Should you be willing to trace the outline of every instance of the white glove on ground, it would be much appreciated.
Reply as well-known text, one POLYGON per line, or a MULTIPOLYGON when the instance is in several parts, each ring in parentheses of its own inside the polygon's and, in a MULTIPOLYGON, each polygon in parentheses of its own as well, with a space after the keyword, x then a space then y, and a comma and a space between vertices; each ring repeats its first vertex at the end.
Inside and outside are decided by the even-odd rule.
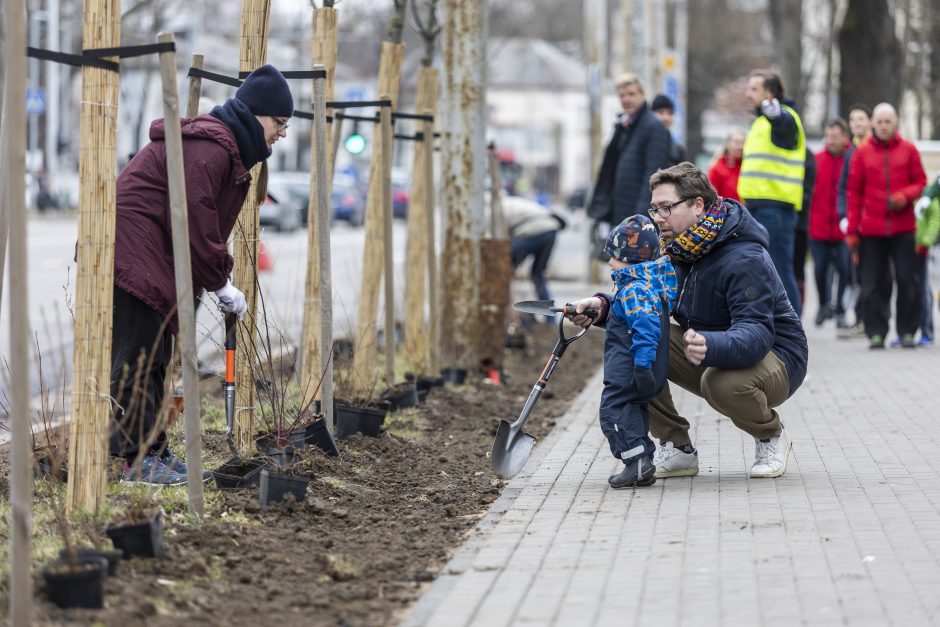
POLYGON ((214 292, 219 300, 219 307, 222 312, 237 314, 239 319, 243 318, 247 310, 248 305, 244 294, 232 284, 229 278, 224 287, 214 292))
POLYGON ((839 228, 843 235, 847 234, 847 218, 842 218, 839 222, 839 228))
POLYGON ((779 100, 776 98, 765 100, 761 103, 761 113, 769 119, 773 120, 777 118, 781 115, 782 109, 779 100))
POLYGON ((921 196, 917 201, 914 206, 914 211, 916 219, 921 219, 923 213, 927 208, 930 204, 931 200, 928 196, 921 196))

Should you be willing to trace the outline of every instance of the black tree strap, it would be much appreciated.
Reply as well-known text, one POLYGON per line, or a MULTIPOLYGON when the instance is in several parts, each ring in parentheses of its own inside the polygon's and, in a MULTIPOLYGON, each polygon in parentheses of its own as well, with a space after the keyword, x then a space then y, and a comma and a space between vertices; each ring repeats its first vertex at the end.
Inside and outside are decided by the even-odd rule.
POLYGON ((220 83, 235 87, 240 87, 241 81, 235 78, 220 74, 211 72, 199 68, 189 67, 188 76, 201 78, 220 83))
POLYGON ((27 47, 27 56, 38 59, 79 67, 85 66, 90 67, 94 67, 115 72, 119 72, 119 64, 116 62, 108 61, 89 56, 71 54, 52 51, 37 48, 27 47))
POLYGON ((83 50, 83 55, 100 58, 115 56, 122 58, 126 58, 142 56, 167 52, 176 52, 175 42, 163 42, 159 43, 142 45, 87 49, 83 50))
POLYGON ((380 123, 380 118, 377 114, 373 117, 351 115, 341 112, 337 112, 333 114, 337 119, 358 121, 367 122, 380 123))
POLYGON ((435 117, 432 115, 411 113, 395 112, 392 114, 393 118, 402 119, 406 119, 426 121, 433 122, 435 117))
MULTIPOLYGON (((291 71, 281 71, 281 74, 287 79, 309 79, 326 78, 327 76, 326 70, 313 70, 291 71)), ((243 79, 250 75, 251 71, 240 71, 238 75, 238 79, 243 79)))
POLYGON ((85 66, 98 68, 116 72, 120 71, 119 63, 107 60, 103 57, 112 57, 127 58, 167 52, 176 52, 175 42, 160 43, 143 45, 88 49, 83 50, 81 55, 72 54, 31 47, 27 47, 27 56, 38 59, 79 67, 85 66))
MULTIPOLYGON (((392 103, 390 99, 381 99, 383 100, 367 101, 327 101, 325 106, 328 108, 338 109, 364 107, 391 107, 392 103)), ((345 116, 349 119, 352 119, 352 116, 345 116)))

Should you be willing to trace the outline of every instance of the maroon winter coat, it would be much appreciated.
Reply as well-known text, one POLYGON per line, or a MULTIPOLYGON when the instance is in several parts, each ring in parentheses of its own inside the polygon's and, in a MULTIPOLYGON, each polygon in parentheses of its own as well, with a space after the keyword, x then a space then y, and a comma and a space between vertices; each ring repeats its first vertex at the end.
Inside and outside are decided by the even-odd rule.
MULTIPOLYGON (((170 324, 173 333, 177 331, 175 279, 164 136, 163 119, 152 122, 149 142, 128 164, 117 179, 117 202, 114 281, 116 286, 131 294, 165 317, 174 312, 170 324)), ((182 122, 183 148, 194 293, 198 295, 202 289, 214 291, 224 286, 233 266, 226 244, 247 194, 251 177, 242 162, 234 135, 227 125, 218 119, 206 115, 182 122)))
MULTIPOLYGON (((815 185, 810 206, 809 225, 809 237, 814 240, 829 242, 836 242, 844 239, 844 235, 839 227, 840 218, 837 207, 838 191, 838 184, 842 169, 845 155, 845 150, 838 155, 834 155, 825 148, 815 155, 817 171, 815 185)), ((848 143, 844 149, 848 149, 848 143)))
POLYGON ((847 207, 848 233, 868 237, 887 237, 916 231, 916 224, 912 202, 919 197, 926 183, 926 176, 919 153, 914 145, 896 133, 889 141, 885 142, 873 136, 857 148, 850 162, 847 184, 847 207), (899 192, 904 195, 906 203, 900 210, 889 210, 888 205, 889 196, 899 192))

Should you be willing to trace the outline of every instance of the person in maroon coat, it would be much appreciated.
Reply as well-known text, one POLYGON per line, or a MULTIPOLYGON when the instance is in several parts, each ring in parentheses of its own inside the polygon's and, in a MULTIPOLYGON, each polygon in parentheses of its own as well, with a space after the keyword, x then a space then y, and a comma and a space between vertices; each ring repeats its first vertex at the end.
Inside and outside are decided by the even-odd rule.
POLYGON ((916 346, 914 339, 921 317, 921 292, 916 278, 915 223, 913 205, 926 183, 926 175, 917 148, 897 133, 898 116, 891 104, 883 103, 874 108, 873 119, 874 135, 859 147, 851 161, 847 185, 847 228, 846 243, 851 248, 860 247, 864 327, 871 349, 884 348, 889 322, 888 305, 892 294, 891 276, 888 271, 893 265, 893 274, 898 287, 896 328, 903 347, 912 348, 916 346))
POLYGON ((848 123, 841 118, 834 118, 825 127, 824 148, 815 155, 817 175, 812 199, 809 220, 810 251, 813 259, 815 281, 819 297, 819 308, 815 320, 816 326, 820 326, 828 319, 835 316, 837 328, 848 328, 845 316, 844 298, 851 272, 849 252, 844 242, 845 236, 840 228, 840 216, 838 210, 838 185, 846 152, 850 145, 848 123), (833 273, 838 277, 836 296, 833 301, 832 280, 833 273))
MULTIPOLYGON (((165 433, 155 422, 163 400, 165 379, 172 351, 171 338, 178 328, 163 119, 151 124, 150 141, 132 160, 117 178, 117 197, 111 390, 115 408, 110 440, 110 454, 124 458, 123 481, 166 485, 186 482, 186 467, 168 448, 165 433), (141 452, 145 440, 150 448, 141 452)), ((206 115, 181 121, 194 294, 215 291, 221 311, 243 316, 248 306, 244 295, 229 279, 234 262, 226 246, 251 183, 250 168, 270 157, 273 144, 285 134, 293 109, 293 99, 285 77, 273 66, 265 65, 252 72, 229 100, 206 115)))

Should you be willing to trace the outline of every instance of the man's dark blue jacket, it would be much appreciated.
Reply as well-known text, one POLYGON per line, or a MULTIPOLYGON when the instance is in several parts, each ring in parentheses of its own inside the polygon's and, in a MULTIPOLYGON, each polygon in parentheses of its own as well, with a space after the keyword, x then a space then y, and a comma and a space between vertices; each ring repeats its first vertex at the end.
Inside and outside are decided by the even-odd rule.
POLYGON ((739 202, 725 198, 727 216, 711 250, 693 264, 673 261, 679 285, 679 294, 673 318, 684 329, 693 328, 706 338, 707 351, 702 366, 726 369, 745 368, 758 364, 770 350, 782 361, 787 371, 790 396, 799 388, 806 374, 808 355, 807 341, 801 322, 790 304, 767 250, 769 233, 739 202))
POLYGON ((592 198, 588 206, 588 215, 596 220, 616 225, 632 215, 647 213, 650 203, 649 179, 657 170, 671 166, 670 148, 672 141, 668 131, 644 103, 627 128, 618 123, 615 127, 614 135, 606 149, 592 198))

